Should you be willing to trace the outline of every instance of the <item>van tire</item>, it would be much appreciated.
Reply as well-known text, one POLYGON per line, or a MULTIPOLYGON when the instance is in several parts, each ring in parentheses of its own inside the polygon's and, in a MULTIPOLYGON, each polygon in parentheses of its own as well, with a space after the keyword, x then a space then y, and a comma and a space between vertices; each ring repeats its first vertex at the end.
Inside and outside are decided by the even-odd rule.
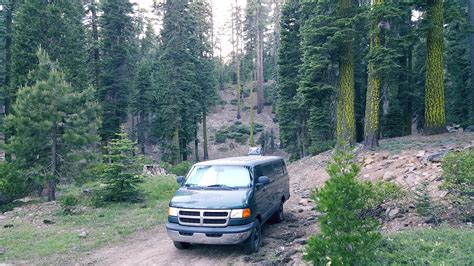
POLYGON ((253 253, 258 252, 261 245, 261 236, 262 238, 261 229, 261 225, 259 219, 255 220, 255 225, 249 238, 243 242, 245 254, 249 255, 253 253))
POLYGON ((190 247, 190 243, 185 242, 173 241, 174 246, 178 249, 182 250, 183 249, 188 249, 190 247))
POLYGON ((279 207, 275 212, 271 218, 272 222, 277 223, 279 223, 283 221, 284 219, 284 211, 283 202, 281 202, 279 207))

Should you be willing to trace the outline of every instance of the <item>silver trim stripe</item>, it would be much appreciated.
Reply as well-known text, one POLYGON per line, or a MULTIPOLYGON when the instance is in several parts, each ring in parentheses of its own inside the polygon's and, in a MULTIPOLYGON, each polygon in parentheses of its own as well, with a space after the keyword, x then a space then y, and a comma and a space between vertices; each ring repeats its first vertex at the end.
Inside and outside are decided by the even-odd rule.
POLYGON ((220 210, 198 209, 178 209, 178 218, 179 224, 183 225, 198 226, 223 227, 227 226, 229 221, 231 210, 220 210), (213 220, 225 220, 225 223, 204 223, 204 220, 208 220, 206 219, 213 220), (180 218, 191 219, 195 219, 200 221, 195 223, 193 222, 183 222, 180 218), (226 213, 226 216, 218 215, 209 215, 215 213, 226 213), (181 212, 188 212, 184 216, 181 212), (192 213, 197 213, 197 215, 189 215, 192 213), (206 213, 206 216, 203 214, 206 213))

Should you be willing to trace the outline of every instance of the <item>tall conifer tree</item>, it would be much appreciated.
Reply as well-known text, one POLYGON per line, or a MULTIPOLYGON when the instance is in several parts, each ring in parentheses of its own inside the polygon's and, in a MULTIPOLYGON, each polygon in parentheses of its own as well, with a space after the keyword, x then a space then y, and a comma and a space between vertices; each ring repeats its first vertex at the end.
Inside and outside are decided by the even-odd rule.
POLYGON ((133 66, 131 56, 133 47, 134 27, 132 17, 133 11, 132 4, 127 0, 105 0, 101 2, 101 9, 103 13, 99 20, 101 40, 101 68, 99 80, 98 96, 103 108, 103 123, 100 134, 104 142, 113 139, 115 134, 120 132, 120 125, 126 121, 129 103, 130 91, 133 78, 133 66))

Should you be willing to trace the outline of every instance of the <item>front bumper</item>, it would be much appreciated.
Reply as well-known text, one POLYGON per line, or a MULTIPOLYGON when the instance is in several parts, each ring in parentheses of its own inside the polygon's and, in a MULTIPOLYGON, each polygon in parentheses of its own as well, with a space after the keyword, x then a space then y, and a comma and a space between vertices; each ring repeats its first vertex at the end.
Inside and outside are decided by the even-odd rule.
POLYGON ((202 244, 237 244, 246 240, 251 234, 252 230, 254 227, 254 222, 245 225, 235 226, 229 226, 221 228, 204 227, 186 226, 173 223, 167 223, 166 226, 168 236, 174 241, 191 243, 202 244))

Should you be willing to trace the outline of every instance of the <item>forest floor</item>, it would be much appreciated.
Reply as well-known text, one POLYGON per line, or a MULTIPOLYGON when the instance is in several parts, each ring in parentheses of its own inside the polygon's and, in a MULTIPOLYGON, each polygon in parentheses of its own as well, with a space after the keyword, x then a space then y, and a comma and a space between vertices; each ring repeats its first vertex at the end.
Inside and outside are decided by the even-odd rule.
MULTIPOLYGON (((263 246, 260 252, 250 256, 244 255, 240 246, 216 246, 194 245, 188 250, 177 250, 167 236, 162 217, 157 219, 156 224, 132 233, 94 247, 78 250, 81 252, 67 252, 21 260, 10 261, 15 263, 54 264, 88 264, 111 265, 150 264, 169 265, 211 265, 256 263, 260 264, 273 263, 304 264, 302 257, 308 238, 313 234, 318 232, 318 220, 314 205, 310 197, 313 189, 322 186, 328 178, 325 168, 332 155, 330 151, 313 157, 308 157, 288 165, 290 177, 291 198, 285 205, 285 221, 279 224, 268 224, 263 227, 263 246)), ((409 232, 413 229, 430 228, 435 227, 430 218, 419 216, 413 208, 413 193, 423 181, 429 181, 431 185, 427 189, 431 196, 440 204, 446 204, 443 220, 450 227, 469 231, 468 235, 472 236, 472 224, 460 222, 449 218, 456 216, 455 208, 449 207, 449 193, 439 188, 442 181, 441 157, 447 152, 465 149, 474 144, 474 133, 452 133, 428 137, 414 136, 383 140, 379 150, 372 152, 359 149, 357 156, 362 165, 360 179, 373 181, 380 180, 395 183, 403 187, 407 194, 402 200, 385 204, 379 218, 382 224, 381 228, 384 235, 402 231, 409 232)), ((27 208, 23 210, 14 210, 10 214, 0 215, 0 237, 3 230, 9 230, 5 225, 15 223, 14 219, 27 208)), ((128 223, 133 223, 133 217, 128 217, 128 223)), ((78 241, 89 241, 91 236, 78 241)), ((164 208, 159 208, 155 212, 162 212, 164 208)), ((0 262, 4 261, 0 254, 0 262)), ((47 225, 54 229, 54 225, 47 225)), ((120 231, 125 224, 121 224, 120 231)))
MULTIPOLYGON (((103 248, 83 257, 77 258, 77 262, 81 263, 124 265, 134 264, 201 265, 260 263, 282 263, 303 264, 302 255, 309 236, 318 232, 317 217, 310 196, 313 188, 322 186, 328 178, 325 167, 331 156, 331 151, 315 156, 309 157, 293 163, 288 166, 290 176, 291 198, 285 205, 285 221, 280 224, 268 224, 263 227, 263 247, 259 253, 247 257, 238 246, 216 246, 194 245, 188 250, 177 250, 167 237, 164 225, 157 226, 153 230, 140 233, 116 246, 103 248)), ((384 208, 381 220, 383 233, 390 233, 414 229, 435 227, 426 217, 421 217, 413 210, 411 194, 424 180, 430 181, 429 192, 437 202, 443 202, 447 197, 448 192, 439 189, 442 177, 439 158, 433 155, 443 154, 449 151, 461 150, 474 145, 474 133, 453 133, 430 137, 413 136, 381 141, 381 149, 374 152, 362 151, 358 152, 358 158, 363 165, 360 176, 361 180, 383 180, 396 183, 406 189, 408 195, 401 201, 389 203, 384 208)), ((444 221, 451 226, 472 228, 472 225, 448 220, 451 215, 449 207, 444 217, 449 217, 444 221)))

